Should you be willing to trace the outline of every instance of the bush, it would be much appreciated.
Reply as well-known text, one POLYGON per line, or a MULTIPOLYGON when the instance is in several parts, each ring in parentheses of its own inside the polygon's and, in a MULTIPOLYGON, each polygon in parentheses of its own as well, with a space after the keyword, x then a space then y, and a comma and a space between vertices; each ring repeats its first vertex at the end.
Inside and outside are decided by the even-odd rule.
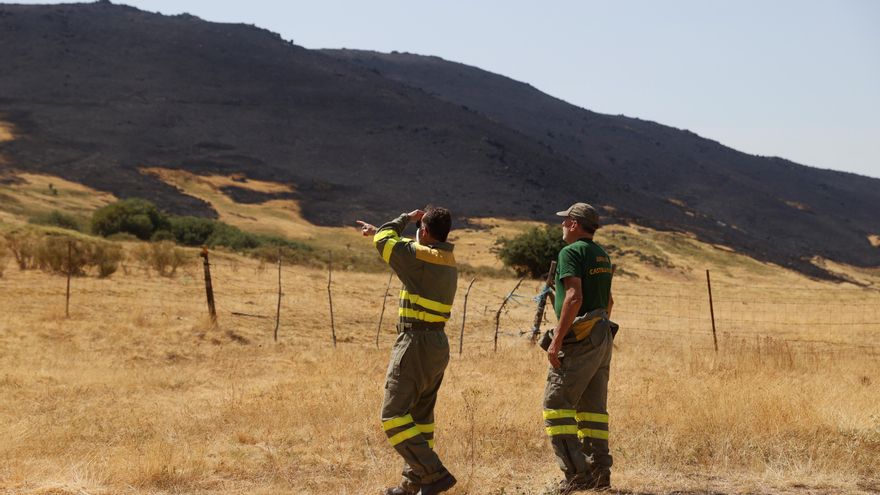
POLYGON ((54 210, 50 212, 37 215, 30 218, 28 222, 32 224, 52 226, 75 231, 82 231, 82 224, 81 220, 69 214, 63 213, 57 210, 54 210))
POLYGON ((170 231, 166 230, 157 230, 151 237, 151 242, 155 242, 168 241, 174 242, 176 240, 174 236, 170 231))
POLYGON ((126 199, 103 207, 95 211, 92 217, 91 224, 92 232, 105 237, 122 231, 133 235, 142 240, 148 240, 158 230, 168 230, 170 226, 167 216, 158 210, 154 204, 148 201, 140 199, 126 199))
POLYGON ((208 244, 208 240, 214 232, 216 227, 219 222, 207 218, 188 216, 174 216, 170 218, 170 231, 178 243, 188 246, 202 246, 208 244))
POLYGON ((131 234, 124 232, 118 232, 120 233, 113 234, 107 237, 107 240, 117 242, 131 242, 140 241, 137 237, 131 234))
POLYGON ((120 264, 124 258, 124 250, 119 246, 114 244, 101 242, 103 243, 95 243, 92 248, 91 257, 91 263, 97 267, 99 277, 104 278, 108 277, 117 271, 120 264))
POLYGON ((535 278, 539 278, 546 273, 551 262, 557 258, 559 251, 565 246, 560 226, 533 227, 522 234, 510 239, 503 237, 496 241, 495 252, 504 265, 514 269, 518 275, 528 275, 535 278))
POLYGON ((36 267, 42 270, 54 273, 63 274, 69 273, 75 276, 84 275, 86 267, 91 263, 91 249, 87 243, 66 236, 54 235, 48 235, 43 237, 37 245, 35 260, 36 267))
POLYGON ((134 257, 141 261, 154 270, 161 276, 173 277, 179 268, 191 263, 193 259, 186 251, 175 246, 173 242, 166 241, 165 241, 138 246, 133 253, 134 257))
POLYGON ((34 260, 38 245, 39 238, 35 233, 27 231, 15 231, 4 234, 4 237, 10 251, 13 255, 19 268, 23 270, 35 268, 35 264, 34 260))

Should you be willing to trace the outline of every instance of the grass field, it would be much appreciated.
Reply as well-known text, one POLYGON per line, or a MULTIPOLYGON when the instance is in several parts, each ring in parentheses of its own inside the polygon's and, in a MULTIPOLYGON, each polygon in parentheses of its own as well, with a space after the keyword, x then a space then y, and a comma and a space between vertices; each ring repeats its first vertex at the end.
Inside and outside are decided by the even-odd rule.
MULTIPOLYGON (((0 286, 0 493, 57 495, 133 493, 373 494, 397 480, 399 461, 385 439, 378 421, 385 367, 393 339, 394 297, 390 297, 377 348, 375 339, 387 274, 334 270, 332 286, 338 346, 331 346, 326 269, 285 265, 282 270, 283 295, 279 342, 272 342, 277 292, 277 267, 228 253, 214 253, 212 268, 220 325, 208 324, 201 268, 193 251, 193 264, 174 278, 159 277, 132 260, 109 279, 73 278, 70 318, 64 317, 65 278, 7 266, 0 286)), ((600 230, 600 241, 617 246, 622 274, 615 279, 615 319, 623 327, 616 341, 610 390, 611 444, 615 456, 614 485, 629 493, 880 493, 880 273, 825 263, 863 285, 822 283, 679 235, 657 233, 634 225, 600 230), (719 353, 714 352, 704 270, 712 272, 719 353)), ((464 290, 470 280, 463 276, 448 332, 454 352, 437 408, 437 449, 461 482, 450 494, 543 494, 560 475, 541 427, 540 406, 547 359, 519 333, 529 329, 538 282, 526 281, 500 319, 499 350, 493 353, 494 314, 515 279, 478 277, 468 301, 463 353, 458 352, 464 290)), ((497 263, 486 254, 494 236, 526 227, 484 218, 485 230, 458 233, 459 259, 476 265, 497 263)), ((372 249, 353 231, 324 231, 300 223, 323 243, 337 235, 355 250, 372 249)))

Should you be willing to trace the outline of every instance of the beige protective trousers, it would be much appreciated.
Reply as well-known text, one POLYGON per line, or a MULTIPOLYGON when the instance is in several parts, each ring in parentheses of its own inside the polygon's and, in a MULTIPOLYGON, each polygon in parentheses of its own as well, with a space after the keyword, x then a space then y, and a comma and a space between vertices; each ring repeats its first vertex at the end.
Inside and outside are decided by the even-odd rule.
POLYGON ((544 410, 543 414, 546 432, 550 437, 554 452, 560 467, 569 481, 587 480, 591 470, 611 468, 612 460, 608 446, 608 427, 607 392, 612 352, 612 338, 607 318, 594 327, 589 336, 582 341, 563 345, 560 368, 549 368, 543 404, 544 410))
POLYGON ((432 483, 445 475, 447 471, 434 450, 434 408, 439 390, 449 359, 449 344, 442 325, 432 329, 406 329, 400 333, 393 348, 386 378, 384 403, 381 412, 383 427, 391 444, 403 458, 405 463, 403 471, 404 486, 416 488, 421 485, 432 483))

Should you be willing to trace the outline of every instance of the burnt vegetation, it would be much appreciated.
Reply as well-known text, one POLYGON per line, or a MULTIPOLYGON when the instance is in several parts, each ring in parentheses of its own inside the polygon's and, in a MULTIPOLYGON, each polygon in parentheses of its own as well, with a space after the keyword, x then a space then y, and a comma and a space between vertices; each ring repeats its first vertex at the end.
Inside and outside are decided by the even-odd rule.
MULTIPOLYGON (((877 265, 878 252, 867 236, 880 231, 880 180, 803 166, 782 159, 747 155, 686 131, 638 119, 593 113, 542 93, 527 84, 439 58, 404 54, 308 50, 254 26, 210 23, 188 15, 164 16, 106 2, 56 6, 0 5, 0 42, 4 47, 4 69, 0 74, 0 120, 14 124, 17 138, 0 144, 0 153, 16 169, 54 174, 125 198, 142 197, 177 215, 216 218, 209 205, 139 171, 139 167, 183 168, 196 173, 224 174, 292 184, 307 219, 322 225, 346 225, 362 211, 391 218, 404 207, 430 202, 450 206, 457 218, 476 217, 553 220, 553 212, 573 202, 586 200, 598 206, 605 222, 634 222, 658 229, 688 231, 705 240, 816 276, 829 276, 809 261, 816 255, 860 266, 877 265), (669 197, 682 198, 687 207, 668 202, 669 197)), ((233 189, 227 192, 246 203, 272 199, 233 189)))

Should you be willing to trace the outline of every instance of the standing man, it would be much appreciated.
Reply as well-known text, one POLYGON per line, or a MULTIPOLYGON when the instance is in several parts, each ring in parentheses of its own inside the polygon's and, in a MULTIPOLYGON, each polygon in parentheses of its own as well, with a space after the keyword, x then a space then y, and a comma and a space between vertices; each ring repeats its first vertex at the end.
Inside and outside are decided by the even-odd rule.
POLYGON ((567 209, 556 214, 563 217, 562 228, 565 246, 558 255, 554 306, 558 321, 547 349, 547 357, 550 363, 543 404, 545 429, 565 478, 560 485, 560 493, 593 489, 609 489, 612 460, 608 446, 607 387, 612 350, 612 337, 609 319, 613 303, 611 294, 612 264, 604 249, 593 241, 593 236, 599 225, 598 213, 587 203, 576 203, 567 209))
POLYGON ((381 414, 383 428, 391 444, 404 459, 403 478, 399 486, 387 489, 384 495, 431 495, 448 491, 457 481, 444 466, 434 450, 434 406, 449 358, 449 344, 444 330, 445 322, 449 319, 457 286, 457 270, 452 245, 446 241, 451 225, 451 215, 448 209, 428 206, 425 211, 417 210, 403 214, 378 228, 359 219, 363 235, 372 235, 375 246, 403 283, 399 298, 398 336, 392 352, 386 377, 384 401, 381 414), (409 222, 418 222, 416 241, 400 237, 409 222))

